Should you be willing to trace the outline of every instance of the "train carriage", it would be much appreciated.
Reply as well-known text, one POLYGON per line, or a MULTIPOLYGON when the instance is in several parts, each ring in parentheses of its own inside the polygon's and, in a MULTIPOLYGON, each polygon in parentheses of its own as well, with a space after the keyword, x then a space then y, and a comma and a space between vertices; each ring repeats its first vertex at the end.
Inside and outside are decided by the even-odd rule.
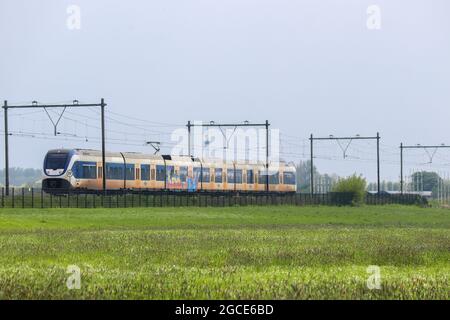
MULTIPOLYGON (((261 163, 254 164, 236 161, 231 162, 215 159, 201 159, 187 156, 151 155, 129 152, 107 152, 105 158, 106 186, 107 190, 163 190, 195 192, 199 191, 220 192, 261 192, 266 191, 266 181, 269 180, 269 192, 296 192, 295 167, 291 164, 282 163, 278 165, 269 167, 270 175, 266 176, 265 165, 261 163)), ((102 155, 100 151, 84 149, 56 149, 48 152, 44 160, 44 178, 42 184, 44 191, 58 193, 73 190, 81 192, 94 192, 102 190, 103 171, 102 164, 102 155)))

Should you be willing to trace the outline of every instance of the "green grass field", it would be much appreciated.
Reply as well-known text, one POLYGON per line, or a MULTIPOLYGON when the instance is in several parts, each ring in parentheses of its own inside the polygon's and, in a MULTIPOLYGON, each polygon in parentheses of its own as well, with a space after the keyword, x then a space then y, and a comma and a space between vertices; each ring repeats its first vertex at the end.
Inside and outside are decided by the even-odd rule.
POLYGON ((99 299, 364 299, 450 299, 450 211, 445 209, 392 206, 339 207, 301 207, 279 206, 274 207, 185 208, 82 209, 0 209, 0 299, 71 299, 76 298, 99 299), (66 285, 68 265, 77 265, 81 270, 81 290, 68 290, 66 285), (366 285, 368 265, 378 265, 381 271, 381 289, 369 290, 366 285))

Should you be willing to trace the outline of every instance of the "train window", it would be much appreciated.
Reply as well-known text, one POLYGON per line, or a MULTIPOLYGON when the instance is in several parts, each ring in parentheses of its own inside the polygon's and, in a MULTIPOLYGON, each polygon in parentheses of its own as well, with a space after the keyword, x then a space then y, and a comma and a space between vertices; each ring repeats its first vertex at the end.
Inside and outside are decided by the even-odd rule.
POLYGON ((210 182, 210 169, 208 168, 202 168, 202 181, 208 183, 210 182))
POLYGON ((199 182, 201 179, 201 168, 199 167, 194 167, 193 169, 194 181, 195 181, 199 182))
POLYGON ((179 174, 180 182, 185 182, 187 181, 188 171, 188 167, 186 166, 180 166, 179 169, 179 174))
POLYGON ((95 179, 97 178, 96 173, 96 166, 94 165, 83 165, 82 168, 82 175, 84 179, 95 179))
POLYGON ((247 184, 253 184, 254 182, 254 177, 253 170, 247 170, 247 184))
POLYGON ((72 170, 75 178, 80 179, 96 179, 97 177, 96 171, 97 171, 96 163, 94 162, 80 161, 76 161, 73 166, 72 170))
POLYGON ((146 164, 142 164, 141 167, 141 180, 147 181, 150 180, 150 165, 146 164))
POLYGON ((222 183, 222 172, 223 172, 222 168, 215 168, 215 183, 222 183))
POLYGON ((235 181, 237 184, 241 184, 243 180, 243 174, 242 169, 235 169, 235 181))
POLYGON ((166 177, 168 181, 172 181, 172 180, 175 176, 175 170, 174 166, 166 166, 166 177))
POLYGON ((102 167, 98 167, 98 171, 97 175, 99 179, 101 179, 103 175, 102 176, 103 171, 102 173, 102 167))
POLYGON ((54 169, 52 170, 61 169, 65 169, 68 161, 69 154, 67 153, 48 153, 45 159, 45 166, 44 164, 45 169, 54 169))
POLYGON ((296 184, 296 180, 295 173, 293 172, 284 172, 283 175, 284 184, 293 185, 295 185, 296 184))
POLYGON ((279 172, 275 172, 277 173, 271 174, 269 176, 269 184, 279 184, 279 172))
POLYGON ((159 181, 165 181, 165 166, 163 165, 157 165, 156 168, 156 180, 159 181))
POLYGON ((234 183, 235 181, 235 174, 234 169, 229 169, 231 168, 227 169, 227 179, 228 183, 234 183))
POLYGON ((126 180, 135 180, 135 168, 134 164, 127 164, 126 167, 126 180))
POLYGON ((106 179, 115 180, 123 180, 124 178, 124 174, 123 169, 124 165, 120 163, 106 163, 106 179))

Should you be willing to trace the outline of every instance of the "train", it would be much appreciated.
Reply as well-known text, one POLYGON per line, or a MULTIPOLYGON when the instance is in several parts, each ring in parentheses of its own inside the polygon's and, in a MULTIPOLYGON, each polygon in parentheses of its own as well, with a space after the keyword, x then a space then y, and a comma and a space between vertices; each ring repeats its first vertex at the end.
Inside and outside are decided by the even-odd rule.
MULTIPOLYGON (((244 161, 226 161, 214 159, 202 159, 190 156, 160 155, 153 155, 131 152, 105 152, 106 189, 111 191, 134 190, 159 191, 176 191, 199 192, 205 191, 216 192, 275 192, 279 193, 296 192, 297 188, 295 165, 287 163, 280 162, 275 169, 270 168, 268 174, 264 163, 251 163, 244 161)), ((103 190, 103 183, 102 152, 97 150, 83 149, 57 149, 48 151, 45 157, 43 169, 45 178, 41 181, 43 190, 48 193, 57 193, 73 191, 84 192, 94 192, 103 190)))

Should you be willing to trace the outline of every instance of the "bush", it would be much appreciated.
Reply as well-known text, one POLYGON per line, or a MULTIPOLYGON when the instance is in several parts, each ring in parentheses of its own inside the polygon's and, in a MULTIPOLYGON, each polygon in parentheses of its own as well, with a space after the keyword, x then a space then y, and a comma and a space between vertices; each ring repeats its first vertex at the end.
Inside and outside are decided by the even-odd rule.
POLYGON ((366 180, 362 176, 358 176, 355 174, 346 178, 340 179, 333 187, 332 192, 344 192, 353 194, 353 198, 352 200, 353 204, 362 204, 366 193, 366 180))

